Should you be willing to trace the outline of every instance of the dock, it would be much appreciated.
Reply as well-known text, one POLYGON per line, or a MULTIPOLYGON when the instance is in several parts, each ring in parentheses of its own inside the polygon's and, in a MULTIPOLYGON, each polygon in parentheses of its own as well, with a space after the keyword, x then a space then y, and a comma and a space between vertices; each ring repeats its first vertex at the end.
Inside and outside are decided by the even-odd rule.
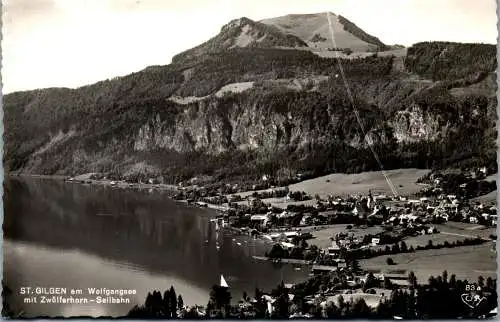
MULTIPOLYGON (((281 263, 291 264, 304 265, 312 265, 312 263, 310 261, 298 259, 293 259, 284 258, 280 259, 276 259, 281 263)), ((252 256, 253 259, 264 261, 274 261, 275 259, 263 256, 252 256)))

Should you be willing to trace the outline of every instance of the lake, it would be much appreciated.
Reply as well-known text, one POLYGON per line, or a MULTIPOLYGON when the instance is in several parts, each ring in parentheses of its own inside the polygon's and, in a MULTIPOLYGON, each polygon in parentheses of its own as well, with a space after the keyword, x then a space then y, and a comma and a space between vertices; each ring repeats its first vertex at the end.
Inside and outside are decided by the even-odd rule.
POLYGON ((143 304, 147 293, 156 289, 163 292, 172 285, 188 305, 208 303, 210 287, 219 282, 222 273, 229 285, 233 300, 239 300, 243 292, 253 295, 256 286, 264 290, 271 290, 282 280, 286 283, 296 283, 306 279, 309 271, 304 268, 299 271, 287 264, 279 268, 270 263, 253 260, 252 255, 262 256, 268 246, 263 241, 216 231, 210 220, 215 214, 214 210, 190 207, 167 198, 164 193, 144 190, 129 190, 103 186, 84 185, 47 179, 6 178, 4 185, 4 282, 13 292, 8 298, 8 303, 17 310, 22 310, 27 317, 42 316, 73 316, 77 315, 96 316, 123 316, 136 304, 143 304), (90 288, 122 289, 135 290, 136 294, 126 296, 131 303, 116 304, 90 303, 83 304, 41 303, 40 293, 37 297, 38 303, 24 303, 26 295, 21 294, 21 287, 60 288, 84 290, 83 296, 89 297, 86 291, 90 288))

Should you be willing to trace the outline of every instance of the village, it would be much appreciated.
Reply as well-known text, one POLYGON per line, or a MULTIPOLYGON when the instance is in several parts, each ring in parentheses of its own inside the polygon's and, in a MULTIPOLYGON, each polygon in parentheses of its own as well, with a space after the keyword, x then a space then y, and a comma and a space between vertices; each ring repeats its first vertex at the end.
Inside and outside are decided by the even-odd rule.
MULTIPOLYGON (((497 210, 495 201, 485 202, 473 199, 478 195, 489 194, 496 189, 496 183, 487 180, 487 169, 481 168, 473 172, 448 174, 430 173, 418 179, 423 188, 412 196, 390 196, 369 191, 367 195, 329 196, 325 198, 310 195, 301 191, 292 191, 287 187, 277 187, 246 193, 238 193, 238 186, 225 186, 234 193, 224 195, 207 193, 207 189, 196 185, 182 186, 173 197, 199 207, 211 207, 219 210, 219 214, 214 221, 217 229, 230 230, 232 234, 242 235, 261 240, 269 245, 268 251, 262 256, 254 256, 255 260, 270 261, 277 265, 293 265, 298 269, 305 266, 310 269, 310 279, 299 285, 283 284, 276 289, 287 294, 289 317, 301 318, 328 317, 328 304, 338 308, 348 303, 366 306, 375 313, 385 300, 393 299, 395 291, 408 292, 417 287, 414 278, 421 282, 432 281, 436 276, 441 283, 448 271, 452 273, 454 279, 484 282, 485 277, 496 280, 496 238, 497 210), (445 262, 455 247, 459 253, 475 252, 488 255, 491 261, 490 271, 475 267, 474 259, 463 255, 454 261, 439 263, 434 271, 417 263, 420 257, 441 256, 445 262), (413 263, 399 263, 401 256, 413 256, 413 263), (378 260, 378 264, 370 265, 370 259, 378 260), (466 269, 479 274, 468 274, 466 269), (280 207, 279 198, 286 207, 280 207)), ((280 294, 275 290, 253 298, 244 297, 237 306, 231 306, 232 316, 258 317, 259 302, 264 306, 265 316, 271 316, 280 310, 280 294)), ((198 308, 190 312, 198 317, 207 314, 216 318, 218 313, 208 313, 198 308)), ((263 181, 270 179, 263 176, 263 181)))
MULTIPOLYGON (((495 193, 496 185, 494 174, 487 177, 488 171, 485 167, 469 171, 461 171, 453 173, 428 172, 416 181, 422 188, 412 196, 403 196, 372 193, 370 189, 367 195, 355 194, 344 196, 329 195, 325 197, 312 196, 303 191, 291 191, 287 185, 283 187, 272 185, 278 183, 265 174, 260 183, 249 185, 228 184, 220 185, 216 188, 212 185, 200 185, 198 177, 185 182, 181 182, 177 186, 160 184, 153 178, 131 182, 127 180, 109 180, 105 176, 93 174, 73 178, 67 178, 67 182, 76 182, 84 184, 106 184, 115 188, 131 188, 146 189, 150 192, 157 190, 166 192, 169 197, 193 206, 214 208, 219 214, 216 219, 218 226, 229 228, 235 232, 266 240, 282 248, 286 257, 299 257, 297 249, 305 250, 304 245, 310 244, 320 250, 320 254, 329 254, 325 257, 337 256, 343 250, 380 252, 384 245, 397 243, 408 237, 437 234, 444 228, 443 234, 452 234, 451 229, 446 229, 449 222, 464 226, 467 233, 462 235, 472 240, 495 240, 497 220, 497 211, 495 199, 485 202, 474 199, 479 195, 495 193), (485 234, 485 228, 489 228, 490 234, 485 234)), ((298 174, 295 178, 284 180, 289 183, 307 179, 298 174)))
MULTIPOLYGON (((263 256, 254 259, 297 265, 309 265, 312 279, 321 279, 329 276, 328 282, 316 290, 310 290, 305 297, 306 303, 312 306, 319 304, 323 307, 332 301, 338 305, 338 297, 352 301, 362 298, 371 309, 376 309, 384 298, 397 289, 408 289, 412 286, 411 276, 417 268, 400 269, 391 256, 401 254, 491 244, 488 249, 491 254, 496 253, 496 238, 497 210, 494 202, 485 203, 469 200, 477 194, 489 193, 497 187, 486 180, 486 168, 481 168, 474 172, 447 175, 432 173, 418 180, 426 183, 421 191, 412 197, 389 196, 381 194, 356 195, 345 197, 330 196, 325 199, 285 188, 276 188, 252 193, 244 197, 234 194, 224 197, 203 197, 191 202, 199 206, 219 205, 227 203, 229 207, 218 218, 217 226, 229 228, 241 234, 247 234, 255 238, 261 238, 272 244, 270 251, 263 256), (375 269, 361 268, 358 261, 386 255, 385 264, 375 269), (293 202, 284 209, 263 201, 272 198, 280 198, 293 202)), ((272 315, 273 310, 277 310, 277 300, 270 295, 266 295, 267 313, 272 315)), ((296 288, 292 285, 284 284, 292 302, 296 288)), ((314 317, 310 314, 295 310, 290 317, 314 317)), ((240 306, 253 306, 249 301, 241 301, 240 306)), ((440 266, 452 271, 454 267, 447 268, 443 262, 440 266)), ((491 271, 490 278, 497 276, 491 271)))

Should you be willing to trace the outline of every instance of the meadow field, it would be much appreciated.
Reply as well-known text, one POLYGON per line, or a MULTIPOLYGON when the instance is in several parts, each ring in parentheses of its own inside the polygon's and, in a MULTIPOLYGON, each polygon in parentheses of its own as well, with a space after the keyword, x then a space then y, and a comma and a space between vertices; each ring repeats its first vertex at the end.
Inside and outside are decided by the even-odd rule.
POLYGON ((415 248, 418 246, 427 246, 430 239, 434 245, 438 245, 442 244, 446 241, 450 243, 468 238, 471 238, 462 235, 458 235, 452 234, 452 235, 445 233, 436 233, 438 234, 426 235, 421 235, 409 237, 404 239, 404 241, 408 247, 412 246, 415 248))
POLYGON ((435 225, 437 229, 441 232, 449 235, 450 236, 454 235, 459 236, 466 238, 474 238, 478 237, 485 238, 489 238, 490 235, 496 235, 496 231, 497 231, 496 227, 486 227, 481 225, 465 223, 461 222, 454 222, 450 221, 444 224, 435 225))
MULTIPOLYGON (((370 190, 375 194, 384 194, 391 196, 392 192, 381 170, 380 171, 366 172, 355 174, 332 174, 290 185, 290 191, 304 191, 312 196, 318 195, 323 198, 329 195, 340 196, 345 196, 357 194, 368 194, 370 190)), ((416 183, 417 179, 427 174, 431 170, 413 169, 399 169, 386 171, 387 176, 391 180, 399 195, 413 195, 422 189, 422 185, 416 183)))
POLYGON ((359 261, 363 269, 387 271, 388 270, 400 270, 413 271, 417 277, 422 282, 426 282, 431 275, 435 276, 441 275, 444 270, 448 270, 448 275, 455 274, 457 279, 477 280, 478 276, 489 277, 496 278, 496 253, 492 249, 493 243, 489 242, 484 244, 475 246, 466 246, 457 248, 425 250, 419 251, 412 253, 404 253, 393 255, 385 255, 359 261), (393 259, 396 265, 388 265, 386 261, 388 257, 393 259))
POLYGON ((495 190, 489 193, 472 199, 473 201, 477 201, 482 203, 491 204, 496 204, 497 196, 497 190, 495 190))
POLYGON ((309 245, 315 245, 321 248, 325 248, 331 246, 332 242, 330 238, 341 232, 350 234, 354 234, 355 237, 360 237, 371 234, 375 234, 379 233, 383 231, 383 227, 377 227, 355 228, 348 230, 346 229, 347 225, 342 225, 329 225, 329 227, 324 229, 320 229, 315 231, 310 231, 315 238, 307 241, 309 245))
MULTIPOLYGON (((322 199, 326 199, 330 195, 344 197, 350 195, 368 194, 370 190, 375 194, 384 194, 388 196, 392 196, 392 192, 381 170, 354 174, 332 174, 300 182, 289 186, 290 191, 304 191, 312 197, 319 195, 322 199)), ((386 171, 386 174, 393 184, 398 194, 402 196, 411 196, 421 190, 424 185, 416 183, 417 179, 430 172, 430 170, 412 169, 399 169, 386 171)), ((315 200, 301 202, 287 201, 283 198, 271 198, 262 200, 273 205, 284 208, 290 204, 314 204, 315 200)), ((235 193, 243 198, 252 195, 253 191, 235 193)), ((264 189, 256 192, 272 191, 272 189, 264 189)))

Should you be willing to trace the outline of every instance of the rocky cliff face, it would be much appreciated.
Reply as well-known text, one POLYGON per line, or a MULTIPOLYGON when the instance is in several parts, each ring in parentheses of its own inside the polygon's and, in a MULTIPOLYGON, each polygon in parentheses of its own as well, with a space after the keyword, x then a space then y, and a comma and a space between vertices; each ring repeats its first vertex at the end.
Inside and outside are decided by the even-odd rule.
MULTIPOLYGON (((307 115, 307 105, 302 106, 306 111, 295 110, 269 111, 267 104, 251 96, 234 94, 224 99, 216 99, 201 101, 187 105, 175 118, 174 126, 170 126, 162 120, 159 114, 154 114, 142 125, 134 136, 134 151, 149 151, 157 149, 167 149, 182 153, 196 151, 201 151, 213 154, 218 154, 235 149, 244 150, 258 150, 268 153, 291 146, 300 148, 312 142, 328 142, 342 134, 345 117, 333 106, 328 109, 327 98, 318 93, 309 94, 303 94, 304 101, 319 96, 319 109, 324 109, 322 115, 316 117, 307 115)), ((394 119, 393 126, 398 129, 395 136, 402 141, 428 139, 432 139, 431 135, 425 137, 419 136, 418 131, 426 130, 427 122, 432 122, 429 118, 424 121, 422 117, 414 112, 407 118, 411 128, 414 132, 406 134, 408 128, 407 119, 402 119, 399 115, 394 119)), ((354 131, 351 136, 345 138, 347 144, 353 147, 359 147, 371 143, 389 141, 388 135, 383 129, 385 122, 381 124, 374 124, 368 128, 367 142, 360 131, 354 131)), ((349 127, 356 128, 358 124, 349 124, 349 127)))
POLYGON ((436 141, 441 135, 445 136, 450 126, 450 122, 444 126, 441 126, 435 116, 423 111, 419 106, 414 106, 407 110, 398 111, 390 123, 394 131, 394 136, 398 142, 436 141))

